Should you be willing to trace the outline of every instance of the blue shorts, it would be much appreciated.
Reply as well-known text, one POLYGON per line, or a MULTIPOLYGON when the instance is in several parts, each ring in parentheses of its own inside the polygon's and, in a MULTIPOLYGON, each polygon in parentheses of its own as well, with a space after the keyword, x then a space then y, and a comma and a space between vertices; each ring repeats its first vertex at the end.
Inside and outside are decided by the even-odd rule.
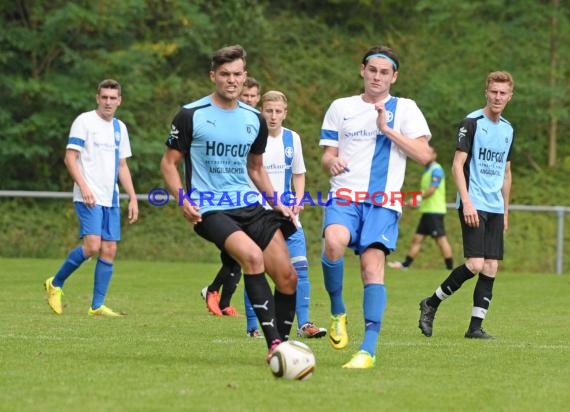
POLYGON ((350 233, 350 242, 348 247, 355 251, 355 253, 361 255, 367 248, 378 248, 382 250, 387 254, 395 250, 399 233, 398 226, 400 215, 397 211, 366 203, 351 203, 347 205, 345 201, 337 202, 334 198, 330 205, 324 208, 324 225, 323 229, 332 224, 339 224, 347 228, 350 233))
POLYGON ((81 202, 74 202, 75 207, 78 217, 80 226, 79 233, 80 239, 87 235, 95 235, 101 237, 102 240, 111 241, 119 241, 121 232, 120 221, 120 207, 106 207, 98 205, 90 208, 81 202))

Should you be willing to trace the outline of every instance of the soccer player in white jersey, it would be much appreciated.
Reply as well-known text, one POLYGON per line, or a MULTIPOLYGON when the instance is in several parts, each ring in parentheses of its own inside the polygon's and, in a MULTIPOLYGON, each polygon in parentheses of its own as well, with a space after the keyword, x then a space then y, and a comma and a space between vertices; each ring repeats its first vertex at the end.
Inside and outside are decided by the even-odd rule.
POLYGON ((161 163, 161 170, 167 187, 175 198, 185 219, 194 225, 196 233, 211 242, 238 262, 244 273, 244 284, 263 331, 268 350, 267 361, 275 348, 289 336, 295 311, 297 276, 289 258, 285 239, 296 231, 290 208, 280 203, 278 198, 270 199, 275 210, 267 210, 256 201, 248 201, 247 193, 252 193, 248 177, 261 192, 273 193, 274 189, 263 165, 263 155, 267 141, 267 125, 260 112, 238 100, 246 75, 246 52, 240 45, 223 47, 212 55, 210 79, 215 86, 213 93, 183 107, 174 118, 161 163), (184 162, 186 186, 183 187, 178 165, 184 162), (275 286, 274 294, 264 273, 270 274, 275 286))
POLYGON ((294 131, 283 127, 283 122, 286 118, 288 106, 286 95, 279 91, 268 91, 261 97, 261 112, 268 125, 269 135, 265 152, 263 156, 263 164, 268 173, 274 189, 279 196, 283 196, 292 207, 298 230, 286 240, 291 261, 297 273, 298 279, 296 301, 296 311, 298 328, 297 336, 305 338, 319 338, 326 335, 326 329, 316 326, 310 319, 310 282, 308 272, 309 265, 306 254, 306 241, 299 215, 304 208, 302 200, 305 190, 305 167, 300 136, 294 131))
POLYGON ((108 78, 98 85, 96 97, 97 109, 80 114, 72 124, 65 155, 65 164, 74 182, 73 199, 79 220, 79 230, 83 243, 72 250, 58 272, 44 282, 49 305, 56 314, 62 315, 62 288, 67 278, 87 259, 98 254, 98 258, 95 267, 92 302, 88 311, 88 315, 116 317, 122 315, 103 305, 113 273, 113 265, 121 232, 118 180, 129 196, 128 211, 129 224, 138 220, 138 202, 126 158, 132 156, 127 129, 124 123, 113 116, 121 103, 121 85, 116 81, 108 78))
POLYGON ((368 49, 361 61, 360 70, 364 88, 363 94, 334 100, 327 111, 322 125, 320 144, 323 148, 322 167, 330 175, 332 198, 324 213, 324 241, 322 262, 325 286, 330 298, 331 321, 328 340, 335 349, 343 349, 348 345, 347 312, 342 295, 344 268, 343 256, 347 246, 360 256, 360 269, 364 292, 363 298, 364 334, 359 351, 342 367, 359 369, 370 368, 375 365, 376 348, 386 302, 386 292, 384 284, 384 267, 386 256, 395 249, 398 236, 398 223, 404 198, 400 193, 404 178, 407 156, 425 165, 429 160, 430 153, 428 140, 432 137, 426 120, 414 101, 391 96, 390 88, 398 79, 399 60, 394 51, 384 45, 368 49))
POLYGON ((481 327, 491 303, 494 282, 498 271, 498 262, 503 259, 503 232, 508 229, 508 213, 511 183, 511 165, 510 160, 514 137, 514 128, 501 114, 513 96, 514 81, 510 73, 503 71, 491 72, 487 77, 485 93, 486 99, 485 107, 468 114, 458 128, 456 140, 456 150, 452 167, 452 171, 458 190, 456 204, 461 224, 465 262, 451 271, 449 275, 440 285, 433 294, 420 302, 419 328, 426 337, 432 336, 434 318, 440 304, 457 292, 466 281, 478 275, 474 290, 470 323, 464 337, 471 339, 494 339, 481 327))

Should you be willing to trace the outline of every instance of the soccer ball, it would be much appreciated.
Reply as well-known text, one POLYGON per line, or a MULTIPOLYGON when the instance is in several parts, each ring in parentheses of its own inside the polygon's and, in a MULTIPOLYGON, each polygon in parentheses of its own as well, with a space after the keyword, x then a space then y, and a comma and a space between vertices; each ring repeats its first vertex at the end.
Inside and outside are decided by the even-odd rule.
POLYGON ((273 352, 270 359, 269 365, 272 372, 275 377, 282 377, 291 380, 306 380, 313 374, 315 367, 315 357, 311 349, 305 344, 298 341, 290 340, 282 343, 277 346, 273 352))

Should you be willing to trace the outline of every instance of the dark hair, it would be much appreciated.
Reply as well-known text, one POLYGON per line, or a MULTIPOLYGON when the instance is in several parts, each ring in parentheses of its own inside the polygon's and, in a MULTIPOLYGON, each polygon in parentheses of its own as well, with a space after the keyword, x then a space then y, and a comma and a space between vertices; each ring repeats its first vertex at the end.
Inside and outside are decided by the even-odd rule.
POLYGON ((97 94, 99 94, 102 88, 103 89, 114 89, 118 90, 118 93, 120 97, 121 95, 121 86, 119 82, 113 79, 106 79, 102 81, 98 84, 97 90, 97 94))
POLYGON ((219 67, 224 64, 232 62, 239 59, 242 59, 245 67, 246 62, 245 58, 247 54, 245 50, 240 44, 225 47, 220 49, 214 53, 211 59, 211 70, 215 71, 219 67))
POLYGON ((386 46, 374 46, 366 52, 362 60, 362 65, 366 65, 371 56, 376 55, 375 57, 383 57, 392 62, 394 67, 394 71, 399 71, 399 60, 397 56, 394 51, 390 48, 386 46))
POLYGON ((253 77, 248 76, 245 81, 243 87, 248 89, 250 88, 257 87, 259 93, 261 90, 260 82, 253 77))

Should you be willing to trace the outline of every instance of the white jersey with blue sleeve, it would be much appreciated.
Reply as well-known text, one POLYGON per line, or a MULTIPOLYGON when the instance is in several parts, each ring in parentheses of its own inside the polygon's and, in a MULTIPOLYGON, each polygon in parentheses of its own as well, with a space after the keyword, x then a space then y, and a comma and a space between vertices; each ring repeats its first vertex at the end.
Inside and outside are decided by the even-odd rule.
MULTIPOLYGON (((96 199, 96 204, 107 207, 119 206, 119 196, 118 177, 119 159, 127 158, 132 155, 127 128, 123 122, 117 119, 108 122, 102 118, 93 110, 79 115, 72 124, 66 148, 80 152, 78 159, 79 168, 82 175, 96 199)), ((84 202, 79 186, 75 182, 73 190, 73 201, 84 202)))
MULTIPOLYGON (((400 191, 404 180, 407 156, 400 148, 378 130, 376 123, 377 115, 374 105, 364 101, 361 95, 336 99, 326 112, 321 131, 320 146, 338 147, 338 156, 348 162, 349 171, 330 178, 332 197, 355 200, 357 192, 366 193, 381 203, 384 195, 390 200, 382 206, 401 213, 401 202, 391 200, 401 198, 400 191)), ((413 139, 425 136, 429 139, 432 136, 424 116, 414 101, 409 99, 388 96, 384 101, 388 118, 388 125, 408 138, 413 139)), ((374 203, 369 199, 365 203, 374 203)))
POLYGON ((263 163, 277 196, 281 198, 282 203, 292 206, 295 197, 293 194, 295 188, 292 185, 292 177, 296 174, 303 174, 306 172, 300 136, 294 131, 283 127, 280 136, 269 136, 268 139, 265 152, 263 155, 263 163))
POLYGON ((267 141, 267 145, 263 157, 263 164, 271 180, 274 189, 280 197, 284 193, 293 191, 291 180, 293 174, 302 174, 306 172, 300 137, 297 133, 289 129, 283 128, 281 134, 277 137, 270 136, 267 141))

